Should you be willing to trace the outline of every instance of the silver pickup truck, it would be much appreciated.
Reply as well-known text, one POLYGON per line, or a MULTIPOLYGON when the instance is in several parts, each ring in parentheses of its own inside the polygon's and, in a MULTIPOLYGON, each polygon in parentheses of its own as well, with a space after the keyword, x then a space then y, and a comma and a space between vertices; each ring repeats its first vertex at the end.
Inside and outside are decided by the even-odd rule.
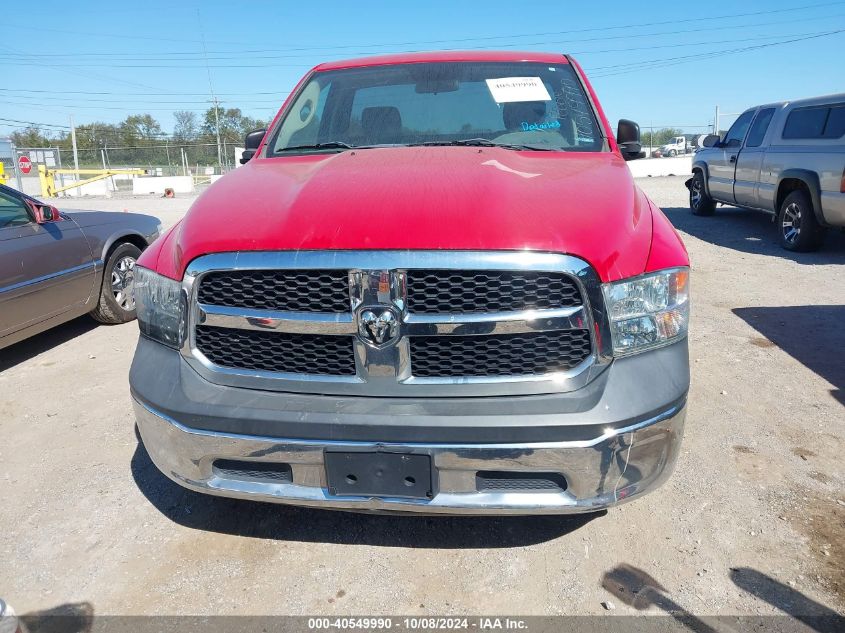
POLYGON ((782 246, 790 251, 811 251, 820 247, 828 227, 845 227, 845 93, 829 96, 757 106, 742 113, 724 136, 710 135, 703 140, 704 147, 695 154, 692 168, 694 176, 686 183, 690 193, 690 207, 694 215, 713 215, 717 202, 773 213, 782 246))

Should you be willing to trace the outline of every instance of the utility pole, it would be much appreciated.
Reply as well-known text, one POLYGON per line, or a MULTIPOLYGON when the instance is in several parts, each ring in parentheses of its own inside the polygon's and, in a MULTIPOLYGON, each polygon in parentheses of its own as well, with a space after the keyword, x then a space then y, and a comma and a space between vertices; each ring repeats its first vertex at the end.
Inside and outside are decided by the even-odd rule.
MULTIPOLYGON (((215 120, 216 134, 216 138, 218 161, 222 174, 222 157, 221 144, 220 131, 219 114, 218 103, 212 88, 211 91, 214 108, 215 120)), ((211 88, 210 75, 209 77, 210 88, 211 88)))
POLYGON ((78 171, 79 169, 78 156, 76 134, 74 120, 73 115, 70 115, 70 121, 72 144, 73 153, 74 161, 74 169, 78 171))
POLYGON ((19 167, 19 155, 14 144, 11 145, 13 164, 13 169, 15 174, 18 192, 19 191, 23 192, 23 187, 21 177, 21 173, 19 167))
POLYGON ((218 161, 222 173, 223 166, 220 133, 220 128, 218 102, 214 92, 211 73, 208 59, 208 55, 201 18, 199 7, 197 10, 197 16, 203 51, 204 58, 207 72, 211 99, 213 105, 215 118, 215 127, 218 161))
POLYGON ((718 135, 719 133, 719 121, 720 115, 719 110, 720 110, 718 105, 716 105, 715 110, 714 122, 713 127, 713 134, 718 135))

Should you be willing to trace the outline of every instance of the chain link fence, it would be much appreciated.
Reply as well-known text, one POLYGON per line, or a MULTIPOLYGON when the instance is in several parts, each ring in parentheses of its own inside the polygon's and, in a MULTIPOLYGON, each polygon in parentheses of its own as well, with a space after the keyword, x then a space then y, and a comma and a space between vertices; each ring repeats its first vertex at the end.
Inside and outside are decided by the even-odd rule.
MULTIPOLYGON (((206 175, 225 173, 237 167, 236 145, 221 141, 221 151, 222 165, 218 162, 217 143, 204 143, 184 144, 167 142, 133 147, 115 147, 105 146, 93 149, 77 149, 78 165, 79 169, 144 169, 155 175, 169 176, 206 175)), ((74 168, 74 156, 72 150, 64 148, 54 148, 57 153, 57 163, 64 168, 74 168)))

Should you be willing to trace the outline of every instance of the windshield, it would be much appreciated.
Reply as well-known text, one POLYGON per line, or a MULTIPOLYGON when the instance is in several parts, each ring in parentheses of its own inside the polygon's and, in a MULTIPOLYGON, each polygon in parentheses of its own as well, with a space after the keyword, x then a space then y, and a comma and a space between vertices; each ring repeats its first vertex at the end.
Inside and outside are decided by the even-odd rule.
POLYGON ((361 147, 433 144, 495 144, 517 149, 577 151, 601 151, 604 145, 592 108, 571 66, 530 63, 433 63, 380 66, 319 72, 303 87, 269 143, 268 156, 313 151, 337 151, 361 147))

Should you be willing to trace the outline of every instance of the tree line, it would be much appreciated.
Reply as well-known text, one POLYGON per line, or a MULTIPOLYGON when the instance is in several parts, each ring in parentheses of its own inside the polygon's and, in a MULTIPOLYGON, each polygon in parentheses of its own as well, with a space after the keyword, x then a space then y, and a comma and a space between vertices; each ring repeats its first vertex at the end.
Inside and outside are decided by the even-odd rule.
MULTIPOLYGON (((117 124, 96 121, 75 126, 80 167, 100 167, 104 158, 110 167, 130 166, 147 167, 171 167, 175 172, 182 166, 181 148, 185 149, 189 165, 218 166, 215 110, 212 106, 201 117, 194 111, 182 110, 173 112, 174 123, 172 135, 164 133, 159 122, 151 114, 134 114, 117 124)), ((224 167, 234 163, 233 147, 242 146, 245 134, 249 131, 267 126, 269 121, 245 116, 239 108, 227 108, 217 107, 224 167)), ((72 166, 72 144, 70 131, 51 132, 36 125, 31 125, 11 134, 12 143, 21 148, 54 147, 61 149, 63 167, 72 166)), ((684 135, 681 129, 668 127, 656 129, 642 129, 641 142, 644 147, 658 147, 676 136, 684 135)))
POLYGON ((641 144, 644 146, 658 147, 665 144, 673 138, 677 136, 684 136, 683 130, 668 127, 657 129, 647 129, 641 130, 641 144))
MULTIPOLYGON (((181 167, 181 148, 185 149, 189 164, 218 165, 217 140, 217 122, 213 106, 200 116, 195 111, 181 110, 173 113, 174 121, 173 134, 166 134, 157 120, 150 114, 133 114, 116 124, 97 121, 76 125, 76 137, 80 167, 100 167, 104 158, 110 167, 128 166, 181 167)), ((242 146, 245 134, 249 131, 267 126, 269 122, 244 115, 240 109, 218 107, 220 143, 225 149, 223 164, 228 167, 234 162, 233 147, 242 146)), ((16 131, 10 135, 13 143, 20 148, 53 147, 61 150, 63 167, 72 167, 72 142, 70 129, 54 132, 34 124, 16 131)))

